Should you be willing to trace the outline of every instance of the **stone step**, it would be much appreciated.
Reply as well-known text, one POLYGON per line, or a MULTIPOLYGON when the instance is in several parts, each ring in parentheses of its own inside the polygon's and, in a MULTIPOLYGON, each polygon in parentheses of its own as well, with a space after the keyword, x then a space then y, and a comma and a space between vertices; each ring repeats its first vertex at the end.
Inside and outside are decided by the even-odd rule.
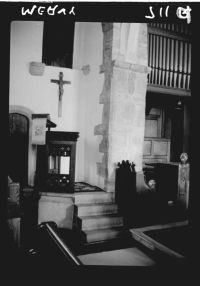
POLYGON ((130 232, 122 227, 117 227, 115 228, 102 229, 92 230, 85 230, 84 232, 86 236, 86 243, 92 243, 96 242, 105 241, 113 239, 124 238, 130 236, 130 232))
POLYGON ((110 192, 98 191, 100 192, 91 192, 75 193, 74 196, 74 200, 75 204, 88 203, 99 203, 114 202, 115 198, 114 197, 114 193, 110 192))
POLYGON ((123 217, 120 216, 115 214, 108 214, 106 215, 101 215, 89 216, 85 216, 77 217, 77 219, 78 227, 83 230, 81 231, 96 229, 100 229, 116 227, 123 226, 123 217))
POLYGON ((112 214, 117 213, 118 209, 118 207, 116 204, 108 202, 109 203, 105 202, 107 203, 99 203, 81 204, 77 204, 77 215, 80 216, 98 215, 103 214, 112 214))

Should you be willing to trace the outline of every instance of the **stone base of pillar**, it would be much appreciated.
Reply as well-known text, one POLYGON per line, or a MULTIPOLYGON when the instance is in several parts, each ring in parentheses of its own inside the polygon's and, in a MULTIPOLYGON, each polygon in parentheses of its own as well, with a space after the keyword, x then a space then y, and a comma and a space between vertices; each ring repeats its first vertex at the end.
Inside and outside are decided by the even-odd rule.
POLYGON ((111 192, 115 193, 115 181, 111 181, 106 179, 105 182, 105 191, 107 192, 111 192))

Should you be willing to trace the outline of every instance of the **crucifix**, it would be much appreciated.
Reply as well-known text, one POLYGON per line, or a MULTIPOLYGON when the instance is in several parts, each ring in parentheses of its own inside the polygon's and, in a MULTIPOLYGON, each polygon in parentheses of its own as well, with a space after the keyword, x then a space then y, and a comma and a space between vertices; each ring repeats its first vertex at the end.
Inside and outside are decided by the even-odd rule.
POLYGON ((58 84, 59 88, 59 95, 58 110, 58 117, 61 117, 62 115, 62 97, 64 92, 63 85, 65 84, 69 84, 72 82, 68 81, 64 81, 63 78, 63 72, 60 72, 59 74, 59 78, 58 80, 52 79, 51 80, 52 83, 54 83, 58 84))

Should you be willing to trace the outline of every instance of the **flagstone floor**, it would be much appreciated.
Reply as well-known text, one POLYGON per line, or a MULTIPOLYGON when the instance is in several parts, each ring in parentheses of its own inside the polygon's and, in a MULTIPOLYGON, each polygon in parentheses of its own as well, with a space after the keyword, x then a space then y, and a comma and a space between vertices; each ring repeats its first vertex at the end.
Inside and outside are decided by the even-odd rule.
POLYGON ((132 248, 121 249, 117 250, 107 251, 99 253, 94 253, 83 255, 78 256, 78 258, 82 261, 84 265, 99 265, 106 266, 104 265, 121 266, 155 266, 155 261, 146 254, 136 247, 132 247, 132 248))

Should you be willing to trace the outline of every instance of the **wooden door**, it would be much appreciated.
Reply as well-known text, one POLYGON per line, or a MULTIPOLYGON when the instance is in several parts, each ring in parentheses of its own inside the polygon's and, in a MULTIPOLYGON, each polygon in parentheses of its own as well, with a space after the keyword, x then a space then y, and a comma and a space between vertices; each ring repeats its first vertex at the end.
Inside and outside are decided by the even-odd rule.
POLYGON ((8 163, 9 161, 8 167, 8 171, 10 176, 13 181, 18 182, 20 183, 22 187, 28 184, 28 152, 29 130, 29 122, 27 117, 23 115, 16 113, 11 113, 9 116, 9 124, 10 128, 9 137, 9 146, 8 163))

